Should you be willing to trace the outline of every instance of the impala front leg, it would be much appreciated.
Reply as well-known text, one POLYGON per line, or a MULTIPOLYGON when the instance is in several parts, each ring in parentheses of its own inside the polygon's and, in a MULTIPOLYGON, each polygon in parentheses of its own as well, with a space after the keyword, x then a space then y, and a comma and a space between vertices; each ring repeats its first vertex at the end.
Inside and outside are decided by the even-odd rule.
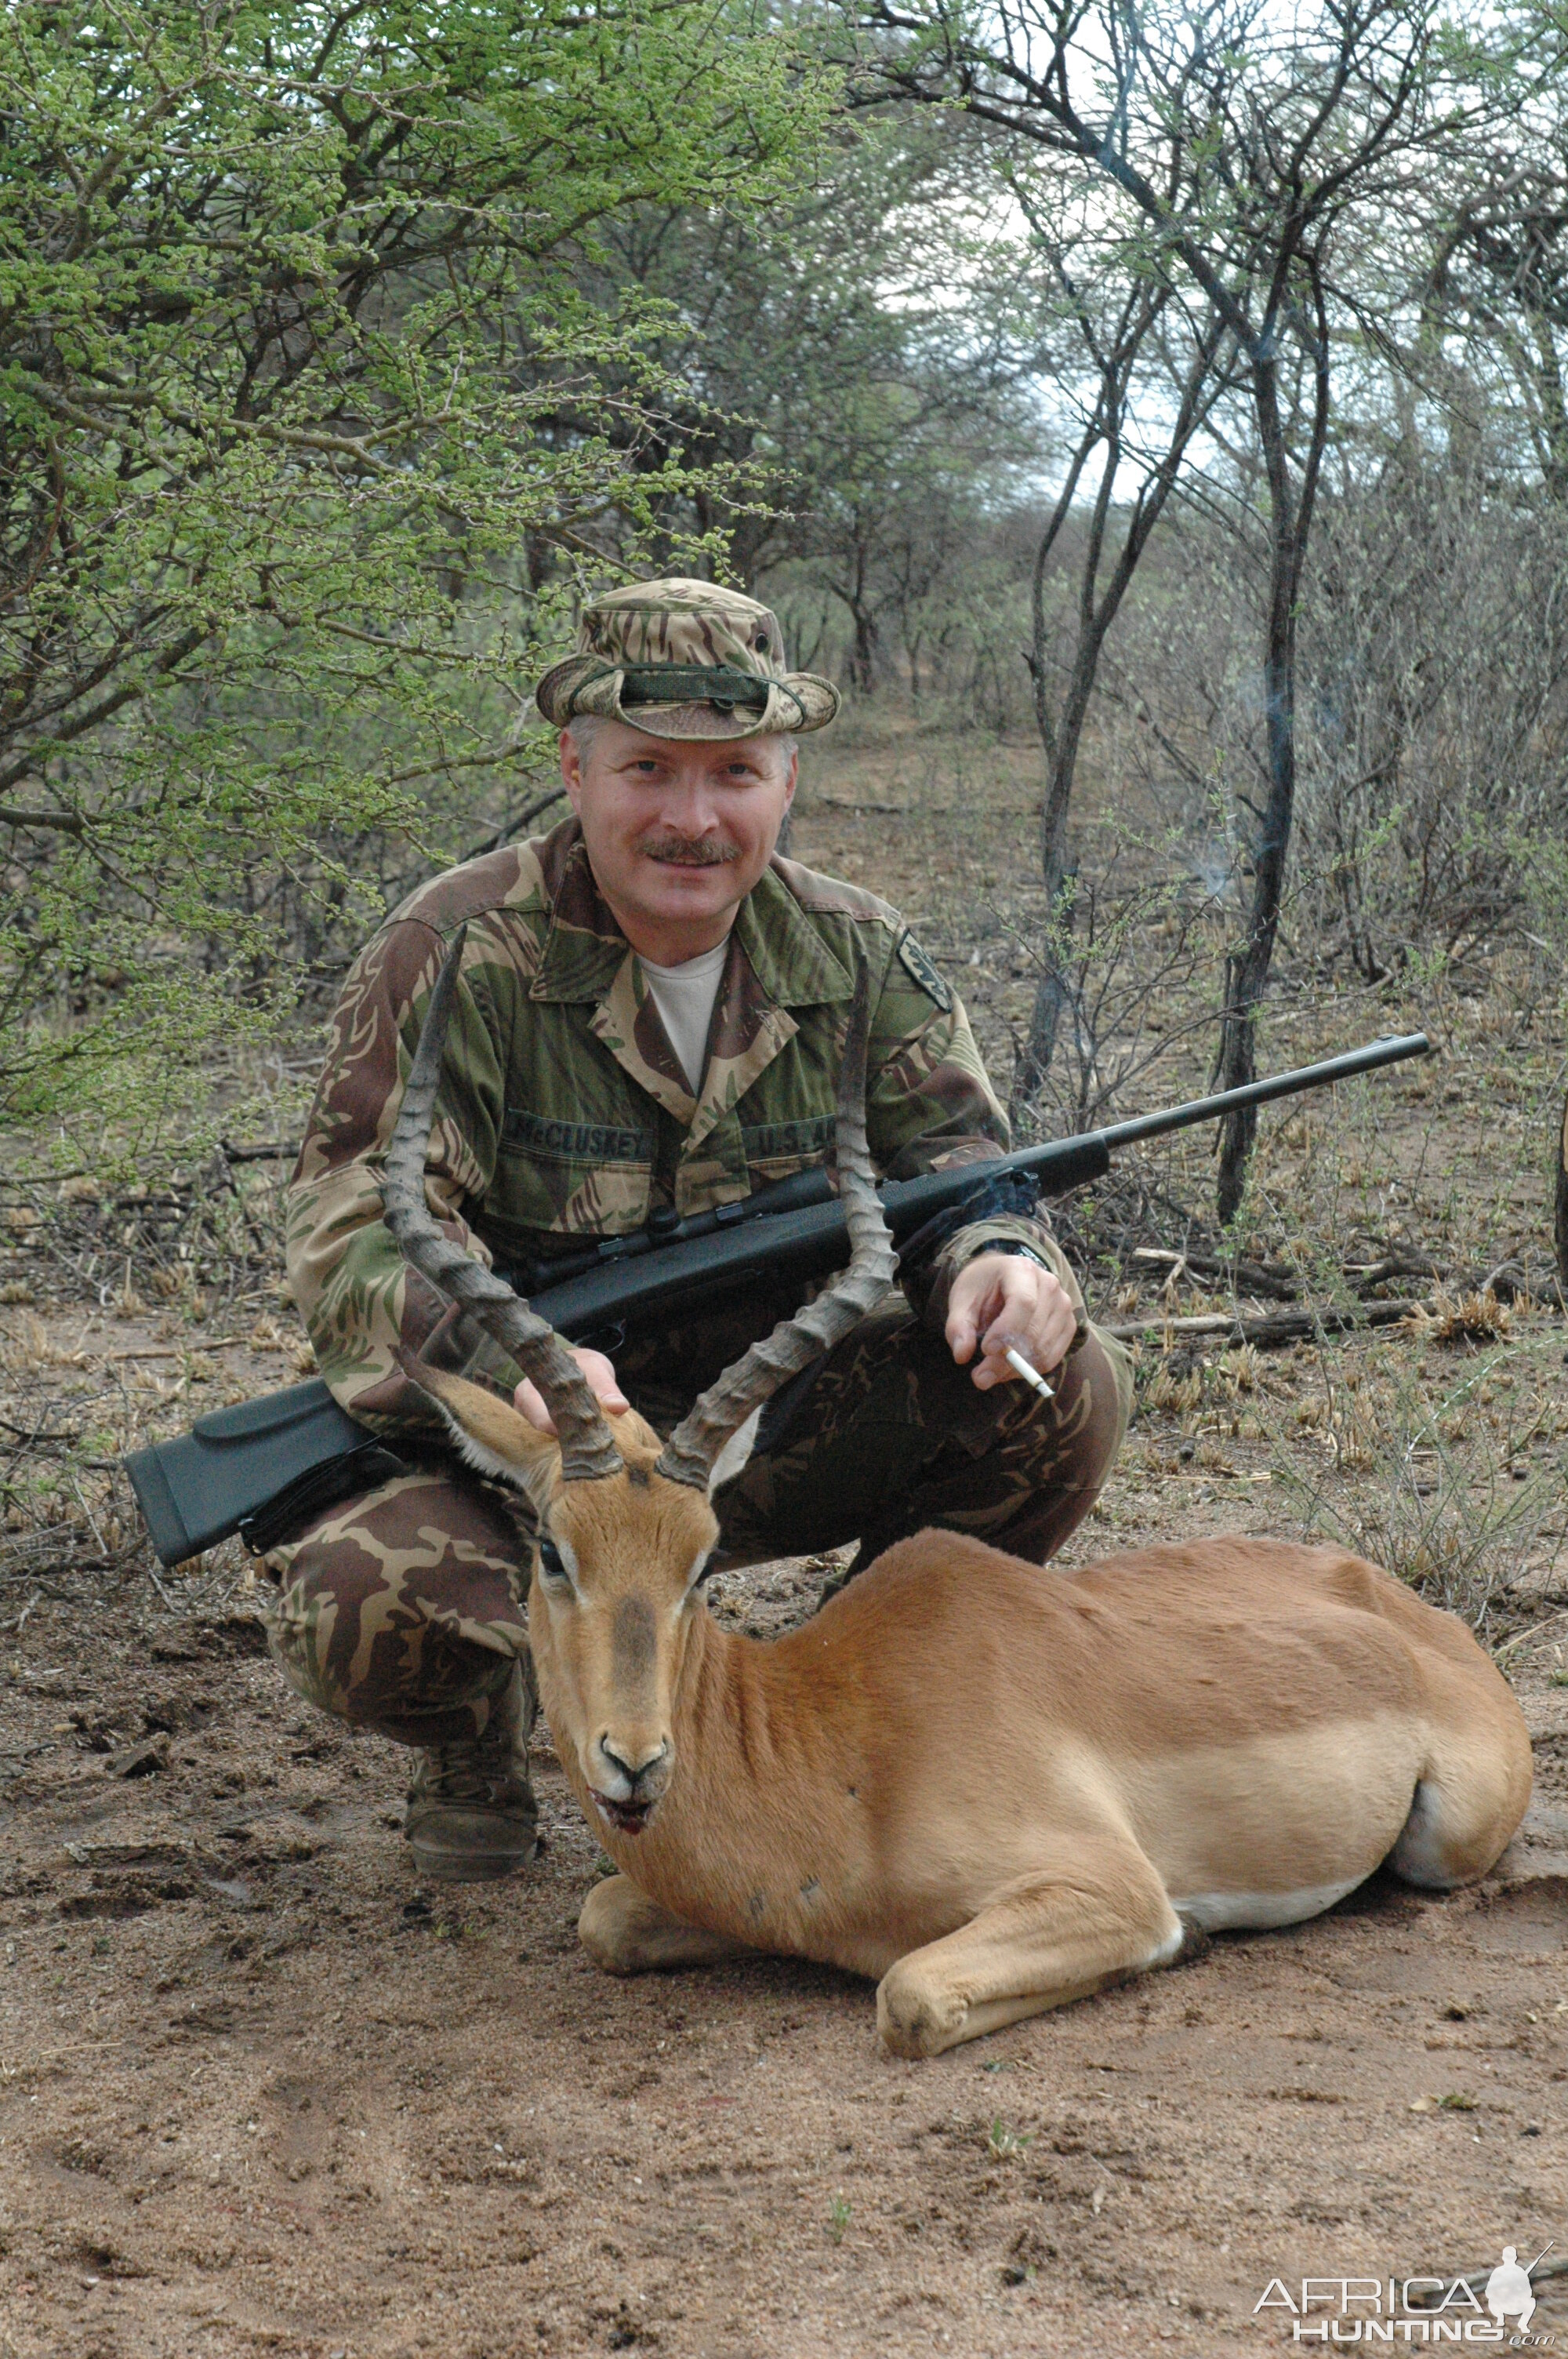
POLYGON ((967 1926, 900 1959, 878 1987, 878 2023, 883 2043, 894 2055, 922 2060, 1035 2014, 1092 1994, 1108 1983, 1172 1962, 1182 1946, 1183 1928, 1151 1863, 1134 1845, 1108 1843, 1102 1837, 1004 1887, 967 1926))
POLYGON ((614 1875, 593 1886, 579 1914, 578 1935, 592 1961, 603 1971, 619 1976, 710 1964, 746 1953, 743 1945, 684 1923, 645 1895, 625 1875, 614 1875))

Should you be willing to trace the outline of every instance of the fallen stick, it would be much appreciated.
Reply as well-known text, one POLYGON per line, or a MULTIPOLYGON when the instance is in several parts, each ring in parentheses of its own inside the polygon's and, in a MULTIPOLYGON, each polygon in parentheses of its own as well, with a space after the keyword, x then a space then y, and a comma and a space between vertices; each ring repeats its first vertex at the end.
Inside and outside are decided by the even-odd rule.
POLYGON ((1236 1292, 1267 1296, 1284 1301, 1296 1301, 1300 1289, 1293 1277, 1287 1274, 1270 1270, 1255 1263, 1228 1264, 1205 1255, 1150 1247, 1135 1247, 1131 1257, 1135 1262, 1169 1266, 1173 1273, 1187 1269, 1201 1277, 1233 1280, 1236 1292))
POLYGON ((226 1139, 220 1141, 222 1154, 229 1164, 234 1164, 271 1160, 296 1161, 301 1150, 299 1143, 274 1145, 234 1145, 226 1139))
POLYGON ((1101 1325, 1099 1332, 1121 1342, 1152 1333, 1178 1337, 1221 1336, 1236 1343, 1271 1344, 1397 1324, 1419 1311, 1433 1314, 1433 1301, 1410 1299, 1359 1306, 1352 1309, 1314 1308, 1271 1313, 1251 1318, 1220 1312, 1171 1319, 1156 1313, 1141 1320, 1101 1325))
POLYGON ((164 1357, 180 1357, 206 1351, 239 1346, 248 1343, 249 1338, 243 1336, 224 1336, 200 1340, 178 1346, 134 1347, 114 1351, 101 1355, 106 1363, 164 1357))

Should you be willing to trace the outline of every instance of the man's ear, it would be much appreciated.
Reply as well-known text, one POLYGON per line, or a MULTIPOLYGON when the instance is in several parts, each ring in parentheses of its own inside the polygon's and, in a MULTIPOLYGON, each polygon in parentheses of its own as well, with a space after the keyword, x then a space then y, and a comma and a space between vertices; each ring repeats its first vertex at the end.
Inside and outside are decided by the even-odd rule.
POLYGON ((431 1366, 398 1345, 394 1353, 406 1378, 436 1407, 465 1461, 479 1472, 524 1490, 541 1512, 556 1491, 559 1474, 560 1451, 557 1439, 536 1429, 512 1404, 496 1394, 460 1376, 431 1366))
POLYGON ((562 729, 559 738, 560 774, 574 811, 579 811, 583 781, 580 752, 569 729, 562 729))

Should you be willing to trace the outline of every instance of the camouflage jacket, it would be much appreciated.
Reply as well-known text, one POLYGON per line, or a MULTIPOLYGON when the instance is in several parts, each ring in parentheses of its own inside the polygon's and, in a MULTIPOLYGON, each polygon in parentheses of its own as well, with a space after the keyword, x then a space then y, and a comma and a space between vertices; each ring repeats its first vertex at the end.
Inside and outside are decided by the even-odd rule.
MULTIPOLYGON (((962 1007, 894 911, 870 894, 776 857, 738 912, 714 1014, 702 1090, 694 1100, 633 953, 595 885, 575 819, 541 839, 509 846, 434 879, 395 912, 353 964, 336 1011, 329 1051, 289 1194, 288 1274, 322 1373, 338 1400, 375 1428, 423 1424, 426 1413, 393 1363, 392 1346, 426 1344, 446 1308, 424 1280, 407 1269, 382 1221, 381 1171, 427 1000, 451 934, 466 921, 466 946, 427 1167, 427 1198, 449 1234, 487 1261, 517 1270, 581 1248, 582 1239, 631 1233, 664 1206, 683 1216, 732 1201, 830 1156, 837 1075, 855 981, 866 971, 873 995, 867 1130, 878 1169, 895 1179, 1005 1151, 1009 1134, 962 1007)), ((1078 1299, 1070 1274, 1043 1225, 1005 1218, 961 1229, 944 1250, 937 1283, 998 1236, 1024 1237, 1043 1250, 1078 1299)), ((762 1292, 745 1306, 748 1341, 790 1308, 762 1292)), ((695 1388, 708 1378, 701 1348, 683 1352, 695 1388)), ((502 1384, 518 1377, 498 1352, 483 1365, 502 1384)))

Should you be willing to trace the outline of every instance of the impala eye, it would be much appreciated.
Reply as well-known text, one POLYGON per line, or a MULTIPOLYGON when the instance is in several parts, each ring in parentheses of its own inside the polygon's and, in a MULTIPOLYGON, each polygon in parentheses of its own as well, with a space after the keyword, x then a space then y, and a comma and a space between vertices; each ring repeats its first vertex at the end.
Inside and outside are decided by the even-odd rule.
POLYGON ((541 1534, 538 1542, 539 1570, 546 1582, 569 1587, 570 1578, 557 1544, 548 1534, 541 1534))

